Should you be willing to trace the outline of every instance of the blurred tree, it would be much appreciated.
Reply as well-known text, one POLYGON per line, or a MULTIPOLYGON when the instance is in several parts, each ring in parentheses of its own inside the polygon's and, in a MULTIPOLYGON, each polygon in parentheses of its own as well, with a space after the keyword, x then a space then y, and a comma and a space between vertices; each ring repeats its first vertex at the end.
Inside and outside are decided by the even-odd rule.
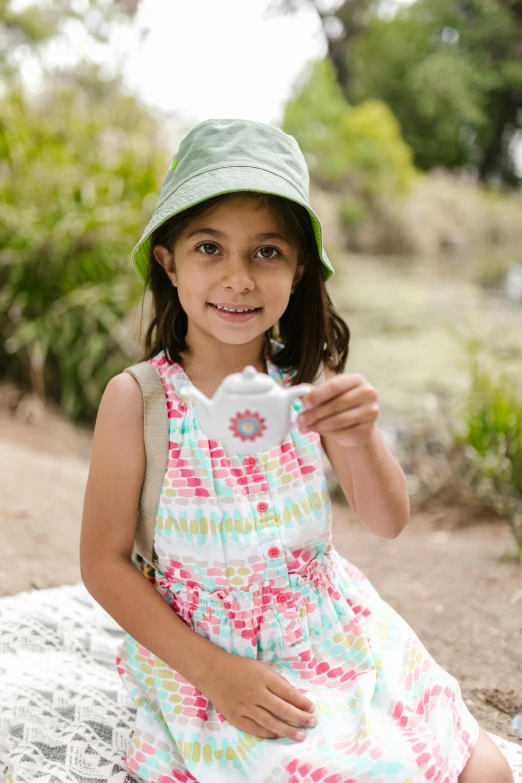
POLYGON ((53 0, 47 3, 35 3, 20 10, 15 10, 13 0, 1 0, 0 5, 0 78, 4 79, 15 76, 19 68, 18 54, 20 50, 38 55, 43 45, 62 34, 65 23, 76 20, 81 23, 85 31, 94 39, 103 43, 107 42, 111 26, 114 22, 131 19, 135 16, 140 0, 84 0, 83 4, 73 0, 53 0))
MULTIPOLYGON (((337 79, 348 101, 353 104, 369 98, 385 100, 399 119, 405 139, 412 148, 416 165, 427 170, 437 166, 450 168, 473 167, 483 181, 495 179, 509 185, 520 186, 522 178, 515 165, 514 140, 522 125, 522 0, 419 0, 409 5, 397 8, 392 16, 383 12, 390 7, 382 0, 346 0, 339 2, 324 0, 307 0, 320 17, 337 79)), ((273 0, 271 12, 292 12, 303 6, 295 0, 273 0)))
POLYGON ((314 64, 309 75, 305 75, 303 82, 285 108, 283 129, 296 138, 307 160, 311 175, 319 186, 339 194, 341 216, 345 226, 359 222, 371 207, 375 198, 395 196, 407 191, 415 175, 411 151, 402 138, 398 123, 389 108, 382 101, 368 100, 352 108, 348 105, 336 80, 331 61, 326 58, 314 64))
POLYGON ((516 172, 512 146, 513 137, 522 123, 522 24, 513 10, 522 6, 520 0, 503 3, 491 0, 419 0, 410 6, 401 10, 390 20, 375 17, 365 33, 356 43, 354 54, 354 76, 351 88, 352 99, 356 101, 377 95, 389 104, 401 122, 405 138, 413 148, 417 165, 425 170, 441 165, 449 168, 475 166, 481 179, 486 181, 494 177, 512 186, 520 182, 520 174, 516 172))
POLYGON ((267 9, 267 16, 276 15, 280 13, 287 14, 299 12, 305 4, 315 9, 320 20, 325 38, 329 58, 333 65, 338 83, 345 98, 349 101, 352 76, 352 65, 351 50, 353 42, 362 35, 371 21, 373 13, 377 10, 379 0, 349 0, 342 2, 335 0, 272 0, 267 9))

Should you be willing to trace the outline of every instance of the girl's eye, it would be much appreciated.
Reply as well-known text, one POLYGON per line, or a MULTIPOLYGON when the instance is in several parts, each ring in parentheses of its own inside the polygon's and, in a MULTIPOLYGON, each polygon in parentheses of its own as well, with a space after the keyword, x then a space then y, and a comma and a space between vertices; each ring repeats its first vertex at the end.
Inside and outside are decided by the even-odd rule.
POLYGON ((205 248, 204 255, 215 255, 215 253, 211 252, 206 252, 207 248, 214 249, 218 249, 216 245, 213 243, 206 242, 208 243, 203 243, 196 248, 198 250, 202 249, 200 248, 205 248))
MULTIPOLYGON (((266 246, 259 249, 257 253, 261 253, 261 258, 268 260, 274 259, 281 254, 275 247, 266 246)), ((205 255, 213 256, 218 254, 212 251, 219 251, 219 248, 214 243, 206 242, 198 245, 196 249, 201 251, 205 255)))
POLYGON ((263 254, 260 256, 266 260, 270 260, 276 258, 276 256, 281 254, 279 252, 275 247, 267 246, 266 247, 260 248, 258 252, 263 254), (264 251, 268 251, 270 253, 274 252, 276 255, 266 255, 265 256, 264 251))

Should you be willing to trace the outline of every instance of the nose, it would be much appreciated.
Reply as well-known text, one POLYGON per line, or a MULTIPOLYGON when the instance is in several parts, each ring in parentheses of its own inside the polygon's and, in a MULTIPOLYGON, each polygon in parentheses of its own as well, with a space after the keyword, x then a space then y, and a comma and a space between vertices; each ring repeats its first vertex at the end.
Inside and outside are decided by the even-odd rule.
POLYGON ((253 278, 249 262, 238 256, 228 258, 223 271, 222 281, 222 285, 224 289, 239 293, 252 290, 255 284, 253 278))

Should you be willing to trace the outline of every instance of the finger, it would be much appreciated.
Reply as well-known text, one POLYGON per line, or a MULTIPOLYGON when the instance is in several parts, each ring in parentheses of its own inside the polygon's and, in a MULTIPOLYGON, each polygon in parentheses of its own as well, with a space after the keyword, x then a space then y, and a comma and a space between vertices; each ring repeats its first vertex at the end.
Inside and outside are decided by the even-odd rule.
POLYGON ((375 421, 378 415, 378 406, 372 403, 333 414, 332 415, 321 419, 308 426, 315 431, 337 430, 367 423, 371 421, 375 421))
POLYGON ((315 726, 316 720, 314 716, 310 712, 299 709, 291 704, 287 701, 278 697, 271 693, 269 693, 268 699, 264 702, 263 707, 282 720, 289 721, 303 727, 308 728, 315 726))
POLYGON ((246 716, 242 716, 241 720, 237 722, 237 726, 236 727, 253 735, 268 738, 278 738, 279 735, 267 729, 256 721, 246 716))
POLYGON ((353 388, 365 383, 364 377, 357 373, 341 373, 336 376, 313 388, 303 399, 304 408, 313 407, 322 404, 335 397, 353 388))
POLYGON ((303 411, 300 415, 298 421, 309 427, 321 420, 333 415, 346 412, 348 410, 353 410, 358 407, 364 407, 368 405, 377 404, 377 392, 373 389, 358 386, 358 387, 345 392, 307 411, 303 411))
POLYGON ((369 423, 374 422, 376 417, 371 413, 363 416, 359 412, 358 414, 349 416, 348 414, 339 414, 319 422, 313 426, 313 430, 321 434, 327 434, 333 432, 339 433, 345 431, 353 432, 359 428, 367 426, 369 423))
POLYGON ((271 693, 292 704, 298 708, 307 712, 315 712, 315 707, 314 703, 301 693, 276 672, 272 673, 276 676, 268 683, 268 688, 271 693))
POLYGON ((255 720, 267 729, 275 733, 280 737, 286 737, 300 742, 306 738, 306 732, 301 728, 297 728, 290 725, 281 720, 270 712, 262 707, 254 705, 252 709, 252 713, 255 720))

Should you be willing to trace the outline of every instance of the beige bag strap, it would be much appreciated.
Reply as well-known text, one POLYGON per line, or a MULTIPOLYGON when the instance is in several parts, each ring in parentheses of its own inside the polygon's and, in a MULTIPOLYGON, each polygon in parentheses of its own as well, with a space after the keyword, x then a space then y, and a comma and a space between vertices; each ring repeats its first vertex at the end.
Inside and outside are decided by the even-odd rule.
POLYGON ((143 400, 144 422, 144 438, 146 461, 146 468, 140 497, 137 527, 134 546, 135 551, 153 568, 155 556, 153 546, 153 540, 157 509, 168 458, 169 432, 166 399, 162 383, 156 368, 146 360, 124 369, 136 379, 141 388, 143 400))
MULTIPOLYGON (((146 458, 146 469, 140 499, 137 528, 134 546, 137 553, 153 568, 155 556, 153 542, 157 508, 168 460, 169 433, 166 400, 162 383, 159 375, 153 365, 145 361, 124 369, 136 378, 141 388, 143 398, 144 420, 144 438, 146 458)), ((313 384, 318 385, 325 380, 324 368, 321 363, 320 370, 313 384)))

